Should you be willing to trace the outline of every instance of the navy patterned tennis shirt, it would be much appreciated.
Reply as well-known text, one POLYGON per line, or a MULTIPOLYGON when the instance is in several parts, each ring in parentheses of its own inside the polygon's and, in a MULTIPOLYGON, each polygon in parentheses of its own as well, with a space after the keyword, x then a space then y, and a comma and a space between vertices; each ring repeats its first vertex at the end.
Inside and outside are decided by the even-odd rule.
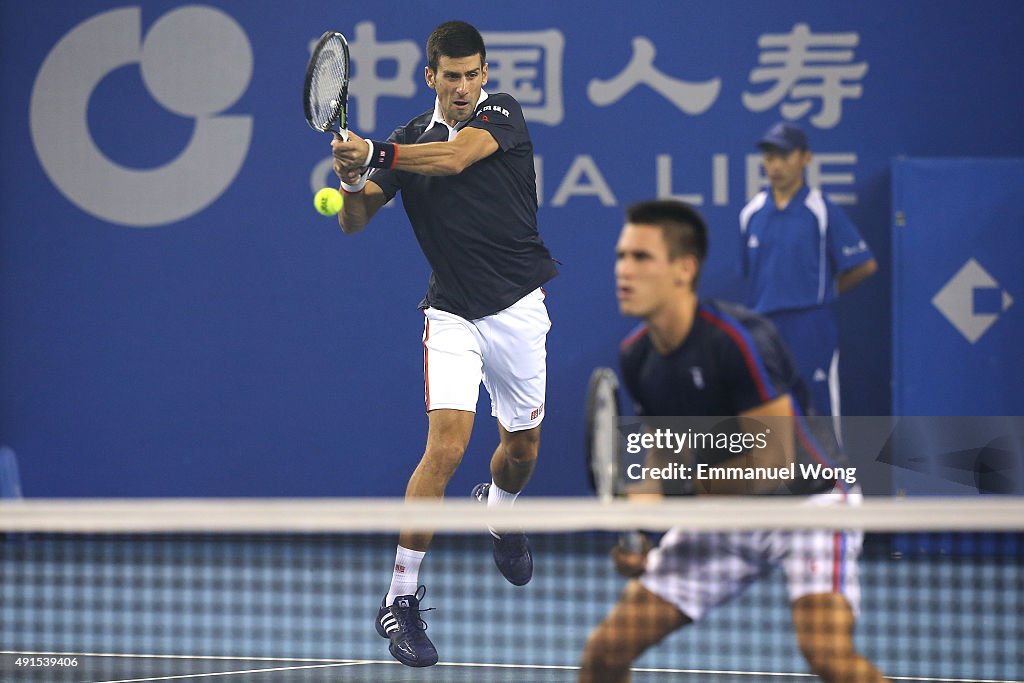
MULTIPOLYGON (((620 365, 625 384, 639 416, 723 417, 736 416, 787 394, 791 396, 795 415, 796 462, 832 468, 845 463, 845 458, 829 426, 821 420, 808 421, 805 417, 809 403, 808 392, 783 341, 770 321, 739 306, 711 299, 700 301, 692 328, 680 346, 663 356, 656 350, 644 325, 625 338, 620 347, 620 365)), ((787 486, 786 493, 805 494, 826 491, 843 482, 830 478, 796 480, 787 486)))

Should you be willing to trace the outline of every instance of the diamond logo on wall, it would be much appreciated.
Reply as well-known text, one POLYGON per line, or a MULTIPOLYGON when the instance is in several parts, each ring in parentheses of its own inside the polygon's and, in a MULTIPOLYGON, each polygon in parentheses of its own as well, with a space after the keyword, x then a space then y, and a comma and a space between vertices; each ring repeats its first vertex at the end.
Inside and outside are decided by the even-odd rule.
POLYGON ((964 265, 939 291, 932 299, 932 303, 963 336, 972 344, 977 342, 1013 303, 1012 296, 972 257, 964 265))

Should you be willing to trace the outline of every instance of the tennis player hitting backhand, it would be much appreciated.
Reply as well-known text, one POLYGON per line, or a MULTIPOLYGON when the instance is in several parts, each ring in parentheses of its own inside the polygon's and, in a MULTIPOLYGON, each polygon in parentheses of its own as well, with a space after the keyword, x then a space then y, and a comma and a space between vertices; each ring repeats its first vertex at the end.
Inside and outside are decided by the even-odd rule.
MULTIPOLYGON (((441 498, 469 443, 481 379, 490 395, 500 440, 491 460, 492 483, 479 486, 475 493, 489 505, 511 505, 530 477, 536 463, 545 399, 546 369, 545 342, 550 323, 540 287, 558 273, 536 226, 537 199, 533 147, 520 104, 508 94, 483 92, 487 79, 486 49, 478 30, 462 21, 438 25, 427 41, 426 83, 436 92, 435 106, 394 131, 386 142, 364 140, 353 133, 346 143, 336 136, 332 144, 335 169, 346 197, 338 222, 348 235, 362 230, 379 209, 400 191, 408 218, 432 270, 427 292, 420 306, 426 318, 423 337, 426 408, 429 422, 426 449, 407 486, 405 498, 441 498)), ((408 666, 431 666, 439 658, 419 614, 419 566, 433 535, 403 531, 400 535, 391 585, 381 605, 376 624, 379 635, 389 638, 391 655, 408 666)), ((532 575, 532 557, 524 534, 493 532, 495 561, 505 578, 517 586, 527 583, 532 575)))
MULTIPOLYGON (((834 466, 844 459, 828 427, 802 420, 809 404, 808 392, 778 334, 768 320, 725 302, 698 299, 696 286, 707 250, 707 230, 699 213, 676 201, 650 201, 631 206, 617 244, 615 273, 620 311, 645 323, 622 344, 620 362, 625 383, 640 416, 742 416, 769 423, 778 447, 766 452, 780 467, 791 462, 834 466)), ((698 535, 679 527, 669 530, 651 552, 633 553, 617 547, 612 554, 619 572, 632 577, 615 607, 590 635, 583 656, 580 683, 621 683, 630 679, 630 664, 651 646, 739 593, 752 581, 781 565, 786 573, 797 641, 813 672, 828 681, 874 683, 885 679, 854 647, 852 633, 859 602, 857 562, 862 540, 860 532, 743 532, 698 535)), ((710 480, 696 483, 699 494, 783 493, 804 496, 809 506, 856 503, 861 494, 843 481, 822 477, 785 481, 710 480)), ((721 468, 749 462, 744 455, 714 454, 721 468)), ((662 467, 665 455, 648 452, 649 464, 662 467)), ((709 454, 696 454, 703 463, 709 454)))

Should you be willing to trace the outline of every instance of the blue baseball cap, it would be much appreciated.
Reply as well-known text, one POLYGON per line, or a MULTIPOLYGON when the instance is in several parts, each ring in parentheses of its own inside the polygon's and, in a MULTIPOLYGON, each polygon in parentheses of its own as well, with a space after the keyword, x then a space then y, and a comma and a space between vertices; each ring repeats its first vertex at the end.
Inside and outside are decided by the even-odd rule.
POLYGON ((758 142, 757 146, 763 150, 768 149, 777 149, 787 152, 809 149, 808 139, 801 128, 793 124, 781 122, 771 127, 758 142))

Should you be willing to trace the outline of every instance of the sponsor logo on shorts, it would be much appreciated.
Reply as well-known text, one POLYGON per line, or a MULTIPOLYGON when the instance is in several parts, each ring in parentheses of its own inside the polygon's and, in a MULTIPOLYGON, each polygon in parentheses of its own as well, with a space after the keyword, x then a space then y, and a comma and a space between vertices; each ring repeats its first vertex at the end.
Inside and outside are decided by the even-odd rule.
POLYGON ((542 404, 541 406, 533 410, 530 415, 530 420, 534 420, 543 414, 544 410, 544 405, 542 404))

